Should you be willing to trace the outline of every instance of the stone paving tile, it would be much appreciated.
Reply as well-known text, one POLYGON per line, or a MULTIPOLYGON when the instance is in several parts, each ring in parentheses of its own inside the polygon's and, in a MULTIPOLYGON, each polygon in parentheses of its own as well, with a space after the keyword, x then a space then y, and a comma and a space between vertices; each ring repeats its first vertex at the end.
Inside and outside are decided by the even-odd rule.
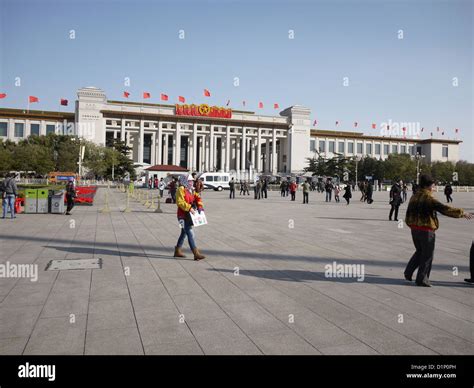
POLYGON ((28 337, 16 337, 12 338, 0 339, 0 355, 20 355, 22 354, 28 340, 28 337))
POLYGON ((85 354, 88 355, 140 355, 144 354, 143 349, 138 331, 136 327, 127 327, 129 328, 99 330, 87 331, 86 337, 85 354))
POLYGON ((136 323, 131 303, 129 299, 114 299, 110 300, 91 301, 89 305, 89 309, 87 326, 87 330, 119 329, 124 328, 136 327, 136 323))

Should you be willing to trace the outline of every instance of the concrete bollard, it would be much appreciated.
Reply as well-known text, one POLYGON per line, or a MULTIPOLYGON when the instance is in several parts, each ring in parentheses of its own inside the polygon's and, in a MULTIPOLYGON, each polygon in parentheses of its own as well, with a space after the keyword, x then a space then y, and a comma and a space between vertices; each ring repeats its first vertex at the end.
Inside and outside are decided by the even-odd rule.
POLYGON ((127 192, 126 195, 126 206, 123 211, 124 212, 126 213, 131 212, 130 205, 130 192, 127 192))
POLYGON ((149 209, 152 210, 156 210, 157 208, 156 204, 155 206, 155 200, 154 202, 155 197, 152 193, 151 198, 151 204, 149 205, 149 209))
POLYGON ((99 211, 102 213, 110 213, 109 200, 109 193, 110 192, 106 191, 105 196, 105 202, 104 207, 99 211))
POLYGON ((157 213, 163 213, 163 211, 161 209, 161 196, 158 196, 157 207, 154 212, 157 213))

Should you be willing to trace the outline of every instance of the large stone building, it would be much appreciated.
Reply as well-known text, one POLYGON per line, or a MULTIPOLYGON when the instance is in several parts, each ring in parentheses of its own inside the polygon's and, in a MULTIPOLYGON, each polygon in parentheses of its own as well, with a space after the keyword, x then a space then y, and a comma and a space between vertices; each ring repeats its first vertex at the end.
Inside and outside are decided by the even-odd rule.
POLYGON ((307 165, 307 158, 315 156, 317 152, 328 159, 338 153, 351 157, 361 157, 367 155, 378 158, 386 158, 390 153, 424 154, 427 161, 458 161, 460 140, 432 139, 406 139, 399 137, 367 136, 360 132, 348 132, 311 129, 310 109, 297 105, 285 109, 277 116, 258 115, 253 112, 197 105, 170 105, 108 100, 103 90, 93 87, 79 89, 74 113, 31 111, 15 109, 0 109, 0 138, 16 141, 33 134, 42 135, 52 132, 59 132, 78 135, 98 144, 108 145, 114 139, 121 139, 131 147, 131 158, 139 165, 169 164, 182 166, 192 171, 207 171, 220 170, 225 171, 251 169, 258 172, 276 173, 300 173, 307 165))

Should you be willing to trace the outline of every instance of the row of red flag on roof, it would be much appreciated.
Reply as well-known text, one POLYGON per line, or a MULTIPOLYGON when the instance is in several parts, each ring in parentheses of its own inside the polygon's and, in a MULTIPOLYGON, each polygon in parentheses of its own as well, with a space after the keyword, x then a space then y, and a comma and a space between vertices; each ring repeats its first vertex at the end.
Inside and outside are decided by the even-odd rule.
MULTIPOLYGON (((161 93, 160 96, 160 100, 165 101, 169 101, 169 97, 167 94, 161 93)), ((143 91, 142 96, 143 99, 147 99, 151 98, 151 93, 149 92, 144 92, 143 91)), ((178 102, 182 103, 186 103, 186 98, 183 96, 178 96, 178 102)), ((210 91, 208 89, 204 89, 203 94, 206 97, 210 97, 211 95, 210 91)), ((129 98, 131 94, 130 92, 126 91, 123 92, 123 97, 125 98, 129 98)), ((259 102, 257 106, 261 109, 265 108, 263 102, 259 102)), ((279 105, 278 103, 274 103, 273 105, 274 109, 279 109, 279 105)), ((230 100, 227 100, 226 106, 230 106, 230 100)), ((246 102, 245 100, 241 102, 243 106, 246 106, 246 102)))
MULTIPOLYGON (((35 103, 39 102, 39 98, 35 96, 28 96, 28 103, 35 103)), ((160 99, 163 101, 169 101, 169 96, 161 92, 160 99)), ((151 93, 147 92, 143 92, 142 99, 147 99, 151 98, 151 93)), ((64 106, 68 106, 68 100, 61 98, 60 101, 60 105, 64 106)), ((204 89, 203 93, 205 97, 209 97, 212 95, 208 89, 204 89)), ((185 103, 186 101, 185 97, 181 96, 178 96, 178 101, 181 103, 185 103)), ((131 95, 130 92, 124 91, 123 93, 123 97, 127 98, 131 95)), ((3 99, 7 97, 7 93, 0 93, 0 99, 3 99)), ((258 107, 261 109, 265 108, 263 102, 259 102, 258 107)), ((371 124, 372 129, 377 129, 377 124, 373 123, 371 124)), ((274 102, 274 109, 279 109, 279 104, 274 102)), ((358 122, 353 122, 354 128, 358 128, 358 122)), ((386 125, 386 129, 389 133, 390 129, 390 125, 386 125)), ((459 133, 459 129, 455 128, 454 130, 456 134, 459 133)), ((227 100, 226 106, 230 106, 230 100, 227 100)), ((313 126, 317 126, 317 120, 314 120, 313 126)), ((336 128, 340 123, 339 121, 335 121, 336 128)), ((407 128, 403 126, 402 131, 406 132, 407 128)), ((443 129, 440 134, 444 136, 445 132, 443 129)), ((243 106, 246 106, 246 101, 242 101, 243 106)), ((440 127, 437 127, 437 132, 440 132, 440 127)), ((424 132, 424 128, 421 128, 421 132, 424 132)), ((431 136, 433 136, 433 132, 431 132, 431 136)))

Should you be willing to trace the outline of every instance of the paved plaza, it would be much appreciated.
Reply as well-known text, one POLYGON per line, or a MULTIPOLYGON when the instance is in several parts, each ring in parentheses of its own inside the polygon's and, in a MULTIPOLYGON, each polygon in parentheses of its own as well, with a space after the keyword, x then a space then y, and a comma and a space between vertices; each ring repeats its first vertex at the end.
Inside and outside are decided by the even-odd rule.
MULTIPOLYGON (((355 193, 352 204, 323 202, 323 194, 311 192, 309 205, 302 205, 302 194, 298 191, 296 203, 280 196, 279 192, 270 192, 267 200, 254 201, 253 196, 228 200, 228 192, 205 192, 203 197, 209 225, 196 228, 197 244, 208 259, 194 262, 186 241, 184 248, 188 258, 176 259, 171 256, 179 233, 175 205, 165 204, 161 215, 136 202, 131 202, 132 212, 124 214, 125 194, 110 188, 110 213, 100 213, 107 189, 100 188, 94 206, 77 206, 71 215, 19 215, 17 219, 0 221, 0 263, 37 263, 39 270, 38 280, 7 278, 0 279, 0 354, 148 354, 317 354, 474 354, 474 288, 462 281, 468 274, 469 251, 473 237, 474 223, 441 216, 431 280, 433 288, 416 287, 403 279, 403 270, 413 251, 409 228, 388 220, 388 192, 376 192, 372 205, 359 202, 359 193, 355 193), (103 269, 44 271, 52 259, 87 259, 102 258, 103 269), (325 265, 340 264, 364 264, 364 280, 325 277, 325 265)), ((454 193, 454 205, 473 211, 474 193, 454 193)), ((405 203, 401 208, 400 220, 405 217, 405 203)))

